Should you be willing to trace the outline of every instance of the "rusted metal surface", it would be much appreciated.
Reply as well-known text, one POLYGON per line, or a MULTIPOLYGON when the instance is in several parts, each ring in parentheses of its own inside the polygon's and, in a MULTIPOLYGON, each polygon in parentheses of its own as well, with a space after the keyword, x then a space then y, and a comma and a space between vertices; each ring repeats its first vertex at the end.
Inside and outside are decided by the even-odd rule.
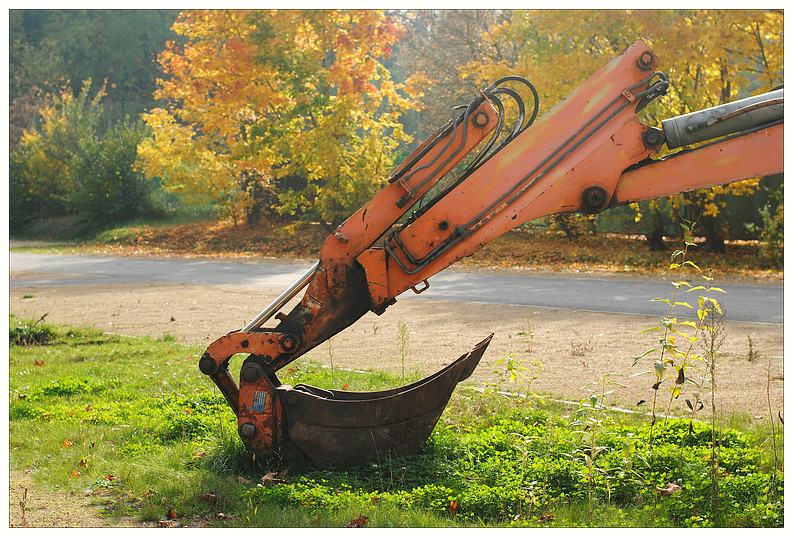
POLYGON ((417 453, 426 442, 458 382, 468 378, 479 362, 492 337, 492 334, 473 349, 442 370, 418 382, 396 389, 378 392, 354 392, 319 389, 304 385, 278 391, 287 420, 289 437, 314 463, 326 467, 341 463, 361 461, 381 451, 396 457, 417 453))

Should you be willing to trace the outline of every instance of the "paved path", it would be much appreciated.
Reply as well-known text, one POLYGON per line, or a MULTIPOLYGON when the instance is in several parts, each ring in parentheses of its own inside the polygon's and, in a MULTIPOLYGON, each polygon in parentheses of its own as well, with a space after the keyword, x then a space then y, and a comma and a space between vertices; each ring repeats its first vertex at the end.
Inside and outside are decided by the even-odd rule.
MULTIPOLYGON (((673 288, 668 282, 644 282, 629 280, 608 280, 470 273, 445 271, 429 279, 430 288, 418 296, 409 290, 399 298, 481 303, 600 312, 664 316, 668 311, 668 304, 651 301, 657 297, 671 299, 673 288)), ((309 266, 301 264, 202 261, 198 260, 70 256, 10 253, 10 270, 35 273, 35 279, 12 279, 9 286, 144 283, 176 283, 258 288, 282 290, 292 284, 309 266)), ((723 306, 728 321, 783 324, 783 287, 720 285, 726 292, 712 294, 723 306)), ((677 301, 686 301, 696 307, 696 295, 678 293, 677 301)), ((674 312, 682 318, 688 309, 679 306, 674 312)))

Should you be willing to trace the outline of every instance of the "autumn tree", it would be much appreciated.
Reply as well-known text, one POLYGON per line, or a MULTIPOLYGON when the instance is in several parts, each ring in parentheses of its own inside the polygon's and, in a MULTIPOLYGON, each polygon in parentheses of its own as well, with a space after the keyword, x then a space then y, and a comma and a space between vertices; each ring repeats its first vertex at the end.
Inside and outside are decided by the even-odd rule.
MULTIPOLYGON (((670 84, 668 96, 653 103, 645 112, 647 124, 748 96, 749 92, 768 91, 783 81, 783 13, 775 10, 600 10, 571 11, 563 10, 531 10, 514 13, 512 18, 482 36, 486 46, 502 47, 507 43, 520 43, 521 50, 515 59, 492 62, 485 60, 471 62, 463 72, 476 75, 482 83, 509 74, 521 74, 532 79, 540 93, 542 110, 547 110, 638 37, 646 41, 661 60, 661 70, 667 74, 670 84)), ((692 220, 698 216, 707 240, 705 249, 723 249, 717 220, 725 194, 751 194, 758 183, 757 179, 670 197, 671 205, 688 209, 692 220)))
POLYGON ((236 222, 244 216, 249 224, 255 224, 260 211, 269 207, 280 212, 336 225, 380 189, 393 164, 394 148, 408 140, 397 118, 410 106, 382 64, 401 34, 401 26, 381 11, 303 11, 293 10, 237 11, 184 11, 172 29, 187 40, 184 46, 171 43, 159 58, 167 77, 160 80, 156 96, 169 104, 145 116, 155 136, 138 148, 148 176, 159 176, 170 191, 210 197, 223 214, 236 222))

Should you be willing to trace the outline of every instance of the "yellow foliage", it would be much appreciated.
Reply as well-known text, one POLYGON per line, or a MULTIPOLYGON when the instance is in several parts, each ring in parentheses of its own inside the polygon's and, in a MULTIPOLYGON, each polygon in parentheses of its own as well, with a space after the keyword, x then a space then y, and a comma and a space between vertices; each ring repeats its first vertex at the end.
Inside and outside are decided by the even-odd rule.
MULTIPOLYGON (((494 27, 483 38, 490 47, 499 47, 509 43, 520 43, 520 54, 512 62, 480 60, 469 63, 463 72, 476 76, 480 84, 485 85, 507 74, 516 74, 530 78, 541 96, 541 112, 546 111, 636 39, 643 39, 661 60, 659 69, 669 77, 670 88, 667 96, 652 103, 644 112, 644 122, 651 125, 664 119, 746 97, 751 81, 755 93, 769 90, 783 81, 783 11, 777 10, 528 10, 515 12, 510 20, 494 27)), ((747 195, 753 192, 758 180, 754 179, 716 188, 711 192, 747 195)), ((719 209, 710 194, 705 211, 715 216, 719 209)), ((689 198, 679 195, 671 197, 672 206, 681 207, 689 198)))
POLYGON ((349 213, 348 203, 357 203, 355 190, 367 197, 380 187, 392 165, 391 155, 399 143, 407 139, 397 118, 413 104, 399 93, 406 88, 394 83, 379 59, 387 58, 402 29, 381 11, 215 10, 182 12, 172 29, 189 40, 183 47, 171 42, 158 60, 169 77, 160 81, 156 97, 172 103, 145 116, 155 138, 139 150, 147 174, 161 176, 169 189, 211 196, 235 221, 253 202, 254 182, 268 190, 274 177, 294 175, 308 179, 310 192, 283 194, 282 199, 286 211, 314 209, 320 219, 330 220, 349 213))

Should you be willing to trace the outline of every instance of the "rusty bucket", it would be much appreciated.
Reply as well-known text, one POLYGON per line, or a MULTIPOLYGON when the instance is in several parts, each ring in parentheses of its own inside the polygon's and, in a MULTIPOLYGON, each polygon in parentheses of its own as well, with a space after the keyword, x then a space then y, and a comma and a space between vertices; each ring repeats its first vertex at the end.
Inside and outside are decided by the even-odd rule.
POLYGON ((325 390, 301 384, 293 387, 282 386, 277 390, 286 416, 289 438, 317 465, 327 467, 343 463, 360 462, 378 453, 382 456, 403 456, 418 453, 426 442, 449 400, 456 385, 471 376, 493 336, 493 333, 467 353, 443 369, 424 379, 396 389, 374 392, 356 392, 336 390, 325 390))

